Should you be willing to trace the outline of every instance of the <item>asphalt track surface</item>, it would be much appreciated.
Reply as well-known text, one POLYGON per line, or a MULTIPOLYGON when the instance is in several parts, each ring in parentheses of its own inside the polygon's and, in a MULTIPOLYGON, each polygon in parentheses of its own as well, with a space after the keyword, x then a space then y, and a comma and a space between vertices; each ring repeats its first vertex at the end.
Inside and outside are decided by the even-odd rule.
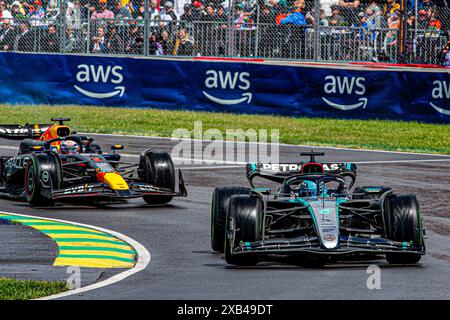
MULTIPOLYGON (((76 296, 70 296, 65 299, 404 299, 450 299, 450 156, 440 156, 318 148, 326 153, 325 162, 351 161, 358 163, 359 172, 356 185, 389 185, 401 193, 413 193, 417 195, 422 208, 427 236, 427 254, 417 266, 389 266, 384 259, 371 261, 338 264, 317 268, 303 268, 285 261, 272 261, 249 268, 229 267, 220 256, 212 252, 210 246, 210 209, 211 195, 215 186, 238 185, 247 185, 243 165, 223 164, 185 164, 177 162, 177 167, 185 168, 184 174, 189 194, 187 198, 174 199, 168 206, 147 206, 140 198, 124 204, 115 204, 98 208, 85 206, 63 205, 52 208, 30 208, 27 204, 1 199, 0 208, 4 211, 61 219, 103 227, 125 234, 143 244, 151 252, 151 261, 146 269, 117 283, 76 296), (368 290, 366 283, 368 278, 367 267, 376 263, 381 269, 381 290, 368 290)), ((121 143, 125 145, 125 160, 137 161, 139 152, 148 147, 169 151, 180 142, 157 138, 119 137, 103 135, 93 135, 102 147, 107 148, 112 144, 121 143)), ((280 162, 298 161, 300 152, 311 148, 286 146, 280 145, 280 162)), ((18 142, 0 139, 0 154, 13 155, 18 142)), ((21 261, 18 257, 26 240, 22 240, 9 250, 19 266, 21 261)), ((109 271, 101 274, 86 270, 87 277, 93 281, 96 273, 101 279, 115 272, 109 271)), ((249 154, 248 145, 243 145, 248 149, 234 151, 239 155, 249 154)), ((196 143, 195 148, 202 150, 208 143, 196 143)), ((51 250, 51 244, 41 240, 43 244, 51 250)), ((0 278, 5 272, 4 268, 0 267, 0 278)), ((48 253, 42 252, 42 256, 53 257, 48 253)), ((2 254, 2 260, 8 259, 2 254)))

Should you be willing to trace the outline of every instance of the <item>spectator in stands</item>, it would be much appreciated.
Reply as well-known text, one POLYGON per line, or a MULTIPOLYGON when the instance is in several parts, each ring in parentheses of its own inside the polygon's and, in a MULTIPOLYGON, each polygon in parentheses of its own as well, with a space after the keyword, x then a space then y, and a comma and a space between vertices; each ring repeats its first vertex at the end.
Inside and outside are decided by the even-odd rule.
POLYGON ((170 34, 166 31, 163 31, 160 36, 160 43, 162 47, 163 53, 165 55, 172 55, 174 50, 174 41, 170 38, 170 34))
POLYGON ((418 8, 419 10, 424 9, 428 9, 435 6, 434 5, 434 4, 432 0, 422 0, 418 1, 418 8))
POLYGON ((167 0, 164 4, 164 8, 160 10, 160 19, 163 23, 165 27, 167 27, 171 30, 176 24, 178 20, 178 17, 174 11, 173 4, 172 2, 168 1, 167 0))
POLYGON ((25 18, 26 18, 26 12, 21 2, 16 0, 16 1, 13 2, 11 8, 11 12, 15 20, 21 20, 25 18))
POLYGON ((132 26, 129 31, 128 40, 125 51, 129 54, 142 54, 143 52, 143 44, 144 36, 143 32, 140 31, 138 26, 132 26))
POLYGON ((355 0, 351 2, 346 2, 346 0, 319 0, 320 8, 324 10, 324 16, 327 17, 331 17, 332 15, 332 6, 337 6, 347 8, 357 8, 359 5, 359 0, 355 0))
POLYGON ((159 41, 158 36, 156 33, 152 33, 150 36, 149 41, 149 55, 156 55, 158 56, 163 55, 163 48, 160 42, 159 41))
POLYGON ((349 25, 345 18, 341 15, 340 16, 340 11, 338 7, 336 5, 332 10, 332 15, 329 20, 330 27, 331 26, 335 26, 340 27, 347 26, 349 25))
MULTIPOLYGON (((159 25, 157 20, 159 20, 160 11, 158 7, 158 3, 157 0, 150 0, 149 3, 149 11, 150 9, 149 16, 150 22, 149 24, 151 27, 159 25)), ((142 11, 142 15, 144 12, 146 11, 142 11)), ((142 9, 145 7, 141 6, 142 9)))
POLYGON ((107 0, 99 0, 99 5, 97 9, 92 13, 91 19, 95 19, 93 20, 100 19, 114 19, 114 13, 110 10, 107 9, 107 0))
POLYGON ((387 16, 390 14, 396 14, 399 12, 400 8, 400 4, 396 3, 395 0, 387 0, 384 6, 383 13, 383 15, 387 16))
POLYGON ((116 0, 116 5, 114 11, 114 16, 118 19, 131 19, 133 18, 130 8, 132 8, 133 7, 132 2, 129 2, 125 5, 123 5, 121 0, 116 0))
POLYGON ((7 9, 6 2, 4 1, 0 1, 0 24, 6 22, 4 21, 8 21, 11 26, 13 23, 13 16, 9 10, 7 9))
POLYGON ((81 5, 79 0, 75 0, 71 2, 70 1, 67 3, 66 18, 66 23, 68 27, 73 29, 75 38, 78 38, 80 31, 82 27, 82 14, 81 5))
POLYGON ((5 20, 4 20, 1 26, 0 39, 0 50, 3 51, 9 51, 13 50, 14 41, 16 34, 14 29, 11 24, 12 20, 7 19, 5 20))
POLYGON ((58 0, 48 0, 48 4, 45 10, 46 14, 45 16, 46 22, 47 23, 56 23, 57 18, 58 19, 60 11, 58 0))
POLYGON ((185 11, 185 6, 187 5, 191 5, 191 0, 174 0, 174 10, 177 16, 180 17, 185 11))
POLYGON ((441 24, 440 20, 437 19, 436 14, 435 12, 432 12, 429 19, 429 29, 434 30, 441 30, 441 24))
POLYGON ((93 37, 92 38, 93 47, 92 49, 92 53, 105 53, 107 52, 106 41, 105 32, 103 28, 104 27, 98 27, 97 30, 97 35, 93 37))
POLYGON ((450 68, 450 31, 448 31, 447 34, 447 43, 442 50, 440 54, 440 59, 442 62, 443 66, 448 67, 450 68))
POLYGON ((59 34, 56 29, 55 25, 52 24, 48 26, 48 29, 41 44, 41 47, 47 52, 55 53, 60 51, 60 46, 59 48, 60 43, 59 34))
POLYGON ((177 37, 175 44, 174 51, 174 55, 185 56, 190 56, 194 55, 194 44, 192 40, 190 39, 188 34, 185 29, 181 28, 178 32, 177 37))
POLYGON ((65 52, 70 53, 72 53, 76 51, 77 43, 77 39, 74 33, 74 31, 72 27, 67 27, 66 32, 66 36, 65 43, 66 45, 65 52))
POLYGON ((34 45, 35 33, 31 32, 29 23, 26 21, 22 22, 21 22, 19 27, 20 31, 19 32, 16 36, 14 42, 14 51, 25 52, 34 52, 34 45))
POLYGON ((117 31, 116 27, 114 25, 110 25, 110 27, 108 27, 108 31, 106 37, 106 46, 108 53, 119 54, 123 53, 125 48, 125 44, 123 40, 117 31))
POLYGON ((429 18, 427 12, 424 10, 420 10, 418 13, 417 24, 418 22, 418 29, 420 30, 424 30, 428 29, 429 22, 429 18))
POLYGON ((185 4, 184 8, 184 12, 183 13, 180 17, 180 21, 183 23, 187 22, 191 22, 194 21, 193 10, 193 6, 190 4, 185 4))
POLYGON ((307 24, 305 16, 303 12, 304 12, 305 6, 305 0, 296 0, 294 3, 295 8, 291 13, 287 15, 288 16, 280 21, 281 25, 292 25, 303 26, 307 24))
POLYGON ((31 26, 37 27, 42 25, 44 23, 45 15, 45 10, 40 0, 34 0, 34 5, 29 7, 29 11, 28 15, 30 22, 31 26))
POLYGON ((378 29, 382 27, 381 23, 381 19, 382 13, 381 8, 380 8, 375 0, 373 0, 367 8, 366 13, 368 17, 367 22, 369 28, 372 29, 378 29))
POLYGON ((206 5, 205 9, 205 13, 200 20, 210 22, 215 22, 217 21, 216 18, 213 4, 211 3, 210 3, 206 5))

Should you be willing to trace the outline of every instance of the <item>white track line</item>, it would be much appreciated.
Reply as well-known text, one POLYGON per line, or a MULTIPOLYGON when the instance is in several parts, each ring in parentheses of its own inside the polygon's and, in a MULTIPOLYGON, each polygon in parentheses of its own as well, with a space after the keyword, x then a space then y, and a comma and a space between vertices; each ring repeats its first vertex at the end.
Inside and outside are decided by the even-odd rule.
POLYGON ((142 244, 131 238, 118 232, 103 228, 86 224, 63 220, 44 217, 20 214, 8 212, 0 211, 2 213, 20 216, 66 223, 78 226, 82 226, 104 232, 112 235, 124 241, 133 247, 137 253, 138 259, 134 267, 130 269, 115 275, 107 279, 81 288, 67 291, 62 293, 40 298, 34 300, 47 300, 60 298, 75 295, 96 289, 116 283, 132 275, 145 269, 150 262, 151 256, 149 252, 142 244))

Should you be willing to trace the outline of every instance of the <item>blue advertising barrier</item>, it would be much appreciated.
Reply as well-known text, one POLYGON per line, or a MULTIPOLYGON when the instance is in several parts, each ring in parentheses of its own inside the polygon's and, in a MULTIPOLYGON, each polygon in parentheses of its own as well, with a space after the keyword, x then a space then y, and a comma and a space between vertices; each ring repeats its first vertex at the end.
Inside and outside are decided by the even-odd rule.
POLYGON ((328 66, 322 67, 307 65, 277 65, 261 63, 227 62, 86 56, 0 53, 0 103, 23 104, 72 104, 117 106, 147 108, 182 109, 205 111, 341 118, 414 120, 426 122, 450 123, 450 70, 439 69, 435 70, 380 70, 355 68, 351 70, 328 66))

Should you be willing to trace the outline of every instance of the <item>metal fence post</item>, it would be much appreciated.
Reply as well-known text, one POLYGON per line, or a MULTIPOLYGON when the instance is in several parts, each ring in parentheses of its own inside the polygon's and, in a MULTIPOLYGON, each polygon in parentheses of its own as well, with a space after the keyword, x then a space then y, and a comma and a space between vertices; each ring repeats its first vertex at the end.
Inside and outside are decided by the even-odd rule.
POLYGON ((234 32, 233 28, 234 24, 233 23, 234 13, 233 0, 228 0, 228 20, 227 27, 228 31, 227 32, 228 37, 227 56, 234 56, 234 49, 233 51, 234 45, 234 32))
POLYGON ((90 8, 88 8, 87 15, 87 36, 86 47, 86 51, 87 55, 89 53, 91 37, 90 31, 91 27, 91 15, 90 8))
POLYGON ((314 11, 315 9, 314 16, 314 61, 318 61, 319 60, 320 40, 320 32, 319 28, 320 20, 320 5, 319 0, 315 0, 314 11))
POLYGON ((257 57, 258 55, 259 40, 260 22, 260 6, 258 2, 256 5, 256 22, 255 26, 256 30, 255 43, 254 53, 254 57, 257 57))
POLYGON ((59 20, 60 22, 60 52, 62 53, 66 53, 66 30, 67 26, 66 11, 67 5, 65 1, 61 1, 60 4, 59 20))
POLYGON ((144 7, 145 12, 144 13, 144 56, 148 56, 149 54, 149 37, 148 33, 149 21, 149 0, 145 0, 144 7))
POLYGON ((415 13, 414 18, 415 16, 414 22, 414 26, 413 43, 413 55, 414 55, 413 59, 415 60, 417 56, 417 30, 418 24, 417 20, 418 10, 418 0, 415 0, 415 13))

